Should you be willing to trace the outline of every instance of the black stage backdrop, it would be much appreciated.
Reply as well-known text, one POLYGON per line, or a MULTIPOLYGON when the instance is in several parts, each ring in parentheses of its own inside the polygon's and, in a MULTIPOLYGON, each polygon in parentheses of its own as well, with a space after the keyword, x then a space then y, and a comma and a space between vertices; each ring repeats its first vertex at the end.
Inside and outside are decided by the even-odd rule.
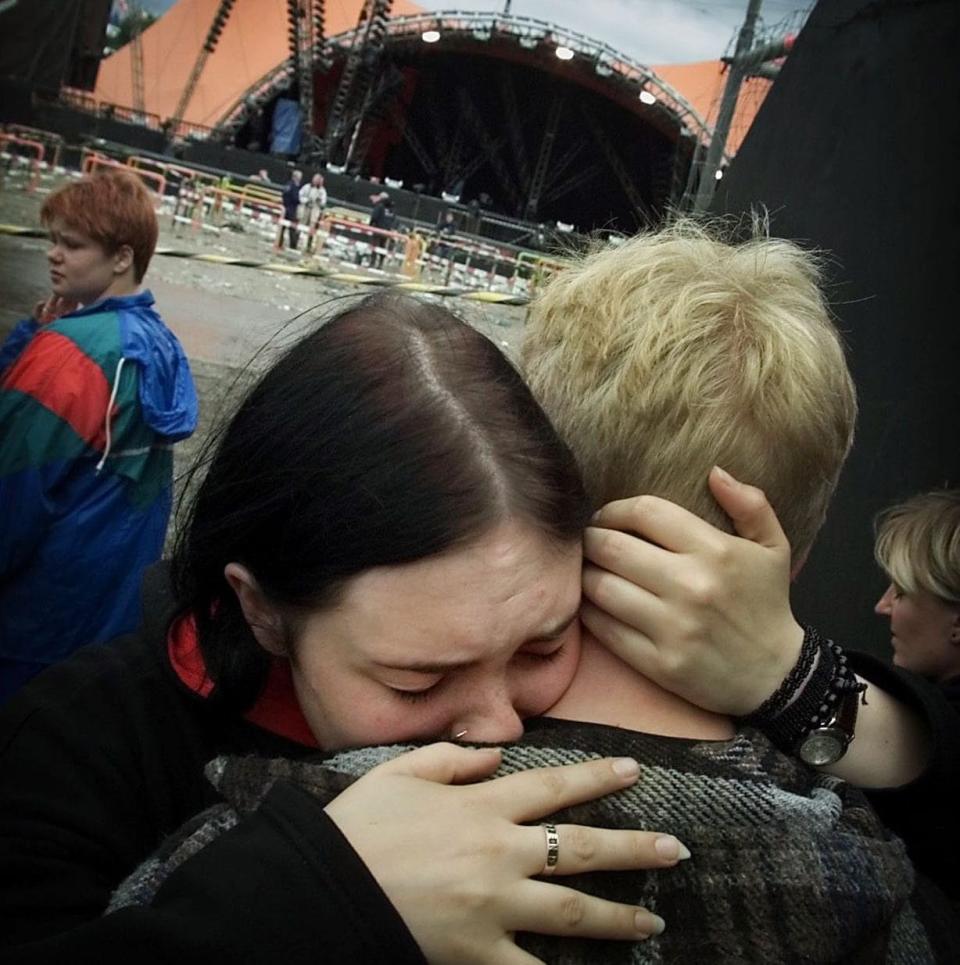
POLYGON ((795 612, 846 644, 889 655, 888 623, 871 612, 885 583, 872 560, 872 517, 887 504, 924 489, 960 485, 960 452, 957 427, 960 414, 960 204, 957 131, 960 124, 960 5, 954 0, 820 0, 727 176, 713 210, 739 213, 761 204, 770 209, 773 234, 821 246, 833 255, 830 284, 832 306, 846 340, 861 406, 856 442, 825 527, 795 588, 795 612))
POLYGON ((95 85, 112 0, 17 0, 0 13, 0 77, 13 78, 34 88, 55 92, 63 85, 92 90, 95 85))

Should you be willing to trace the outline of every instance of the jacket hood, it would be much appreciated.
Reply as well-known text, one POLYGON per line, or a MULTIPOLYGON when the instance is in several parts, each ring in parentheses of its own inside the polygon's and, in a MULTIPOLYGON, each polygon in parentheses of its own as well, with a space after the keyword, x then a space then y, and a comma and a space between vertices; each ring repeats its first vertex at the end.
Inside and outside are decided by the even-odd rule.
POLYGON ((118 311, 123 357, 140 365, 139 396, 144 420, 150 428, 173 442, 190 436, 196 428, 198 416, 198 402, 189 363, 178 340, 162 321, 153 308, 154 298, 150 291, 146 290, 135 295, 106 299, 91 307, 91 311, 118 311))

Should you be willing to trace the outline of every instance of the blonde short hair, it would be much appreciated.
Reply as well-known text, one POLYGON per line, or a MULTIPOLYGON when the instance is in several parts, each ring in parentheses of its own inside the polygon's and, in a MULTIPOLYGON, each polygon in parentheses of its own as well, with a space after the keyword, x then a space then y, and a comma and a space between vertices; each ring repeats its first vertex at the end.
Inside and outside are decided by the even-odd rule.
POLYGON ((879 564, 898 587, 908 593, 924 590, 952 605, 960 604, 960 489, 935 491, 915 496, 882 512, 877 518, 875 526, 876 532, 875 555, 879 564))
POLYGON ((797 555, 809 547, 819 530, 851 444, 857 411, 856 396, 840 339, 824 302, 816 259, 793 243, 759 236, 738 245, 718 240, 714 232, 685 219, 657 233, 638 236, 613 249, 596 251, 554 277, 530 307, 522 356, 525 374, 537 398, 580 462, 590 495, 596 504, 647 492, 670 499, 729 531, 730 523, 708 491, 707 475, 714 464, 765 490, 797 555))

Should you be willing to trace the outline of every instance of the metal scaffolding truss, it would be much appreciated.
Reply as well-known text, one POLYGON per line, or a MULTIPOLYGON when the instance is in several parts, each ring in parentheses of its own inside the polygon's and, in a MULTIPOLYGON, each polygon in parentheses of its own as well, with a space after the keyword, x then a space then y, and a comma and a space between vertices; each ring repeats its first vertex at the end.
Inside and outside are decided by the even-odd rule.
POLYGON ((142 114, 146 114, 145 101, 144 78, 144 61, 141 31, 135 34, 130 41, 132 81, 132 98, 134 110, 142 114))
POLYGON ((590 111, 581 110, 581 116, 634 209, 642 223, 651 224, 655 221, 636 186, 633 175, 624 164, 618 152, 610 139, 606 130, 597 123, 596 119, 590 111))
POLYGON ((170 131, 175 134, 194 94, 207 60, 217 47, 221 33, 229 18, 235 0, 220 0, 202 46, 198 54, 186 84, 182 91, 174 112, 168 123, 170 131))
POLYGON ((501 152, 506 140, 504 136, 488 130, 483 118, 465 89, 461 88, 458 92, 461 115, 470 126, 475 140, 482 148, 474 157, 470 165, 459 174, 464 180, 468 179, 471 173, 470 167, 488 162, 493 170, 502 189, 513 206, 520 205, 520 190, 514 180, 508 167, 501 156, 501 152))
POLYGON ((512 75, 502 67, 499 71, 499 83, 504 112, 504 118, 521 184, 525 189, 529 181, 530 173, 523 136, 523 127, 517 105, 516 94, 512 75))
POLYGON ((325 0, 287 0, 288 27, 291 73, 297 78, 300 95, 300 110, 302 122, 302 153, 306 156, 315 155, 321 145, 313 132, 314 102, 313 89, 313 75, 315 67, 323 63, 325 24, 325 0))
POLYGON ((354 170, 361 170, 372 140, 376 133, 378 124, 382 121, 393 117, 397 98, 403 87, 403 74, 387 61, 381 60, 379 69, 367 88, 360 110, 355 114, 353 131, 344 163, 354 170))
MULTIPOLYGON (((637 113, 665 112, 679 126, 681 135, 693 136, 700 145, 709 145, 713 131, 710 125, 682 95, 651 68, 603 42, 549 22, 527 17, 489 13, 445 11, 438 13, 394 17, 387 20, 377 17, 377 47, 409 43, 423 44, 422 35, 429 30, 440 34, 440 48, 444 39, 468 39, 476 43, 507 41, 531 52, 555 50, 563 46, 574 55, 569 61, 578 66, 589 64, 598 76, 635 97, 644 94, 644 100, 638 103, 637 113)), ((236 114, 244 110, 245 102, 265 103, 287 86, 294 75, 295 66, 292 57, 266 74, 229 108, 217 125, 229 127, 236 114)), ((345 74, 352 59, 359 68, 363 49, 368 49, 371 22, 369 18, 356 28, 329 38, 325 49, 327 57, 343 58, 345 74)), ((511 92, 505 90, 505 111, 510 139, 510 108, 511 92)), ((342 141, 344 134, 343 105, 335 134, 342 141)), ((351 79, 349 87, 354 91, 364 88, 351 79)), ((382 6, 368 1, 364 6, 382 6)))
POLYGON ((536 166, 532 175, 528 192, 525 213, 526 218, 535 218, 540 204, 540 197, 543 191, 564 102, 563 95, 559 91, 554 96, 547 115, 536 166))
MULTIPOLYGON (((710 125, 682 95, 651 68, 603 42, 553 23, 529 17, 483 12, 440 11, 392 18, 388 26, 388 38, 394 42, 405 39, 421 43, 424 32, 437 31, 441 40, 462 37, 482 42, 508 38, 527 50, 566 48, 574 54, 572 59, 590 63, 597 75, 624 86, 637 96, 644 90, 655 99, 655 103, 647 106, 652 110, 665 110, 674 116, 680 125, 695 135, 699 140, 709 142, 712 132, 710 125)), ((331 38, 330 43, 334 48, 341 43, 350 43, 351 31, 331 38)))
POLYGON ((349 43, 341 42, 336 45, 346 53, 342 74, 328 116, 325 138, 327 160, 348 166, 356 149, 362 124, 377 89, 377 69, 386 34, 392 0, 365 0, 361 9, 358 26, 343 37, 349 37, 349 43))
POLYGON ((557 183, 571 165, 584 150, 584 139, 579 139, 568 143, 564 150, 551 164, 541 195, 547 191, 553 192, 557 183))
POLYGON ((579 169, 562 182, 550 185, 540 199, 541 205, 546 205, 582 187, 594 179, 601 176, 604 171, 604 166, 598 162, 594 162, 586 167, 579 169))
POLYGON ((426 175, 431 176, 437 173, 437 165, 427 148, 411 126, 397 104, 393 103, 390 108, 388 115, 403 139, 418 160, 426 175))

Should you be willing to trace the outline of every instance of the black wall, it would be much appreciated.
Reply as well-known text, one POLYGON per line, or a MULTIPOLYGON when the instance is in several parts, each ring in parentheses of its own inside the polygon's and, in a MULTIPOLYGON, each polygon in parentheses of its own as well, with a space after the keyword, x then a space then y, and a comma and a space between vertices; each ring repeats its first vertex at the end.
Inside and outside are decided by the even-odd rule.
POLYGON ((714 206, 717 211, 742 212, 759 203, 770 208, 774 235, 808 241, 832 253, 831 302, 845 338, 862 405, 856 442, 824 530, 795 590, 796 613, 849 644, 888 654, 888 627, 871 610, 885 583, 872 560, 872 516, 885 505, 920 490, 960 483, 960 450, 957 427, 960 410, 960 196, 957 167, 957 134, 960 123, 960 5, 953 0, 820 0, 733 165, 714 206))
POLYGON ((107 0, 21 0, 0 13, 0 77, 15 78, 36 88, 56 92, 63 84, 92 90, 95 85, 111 2, 107 0))

